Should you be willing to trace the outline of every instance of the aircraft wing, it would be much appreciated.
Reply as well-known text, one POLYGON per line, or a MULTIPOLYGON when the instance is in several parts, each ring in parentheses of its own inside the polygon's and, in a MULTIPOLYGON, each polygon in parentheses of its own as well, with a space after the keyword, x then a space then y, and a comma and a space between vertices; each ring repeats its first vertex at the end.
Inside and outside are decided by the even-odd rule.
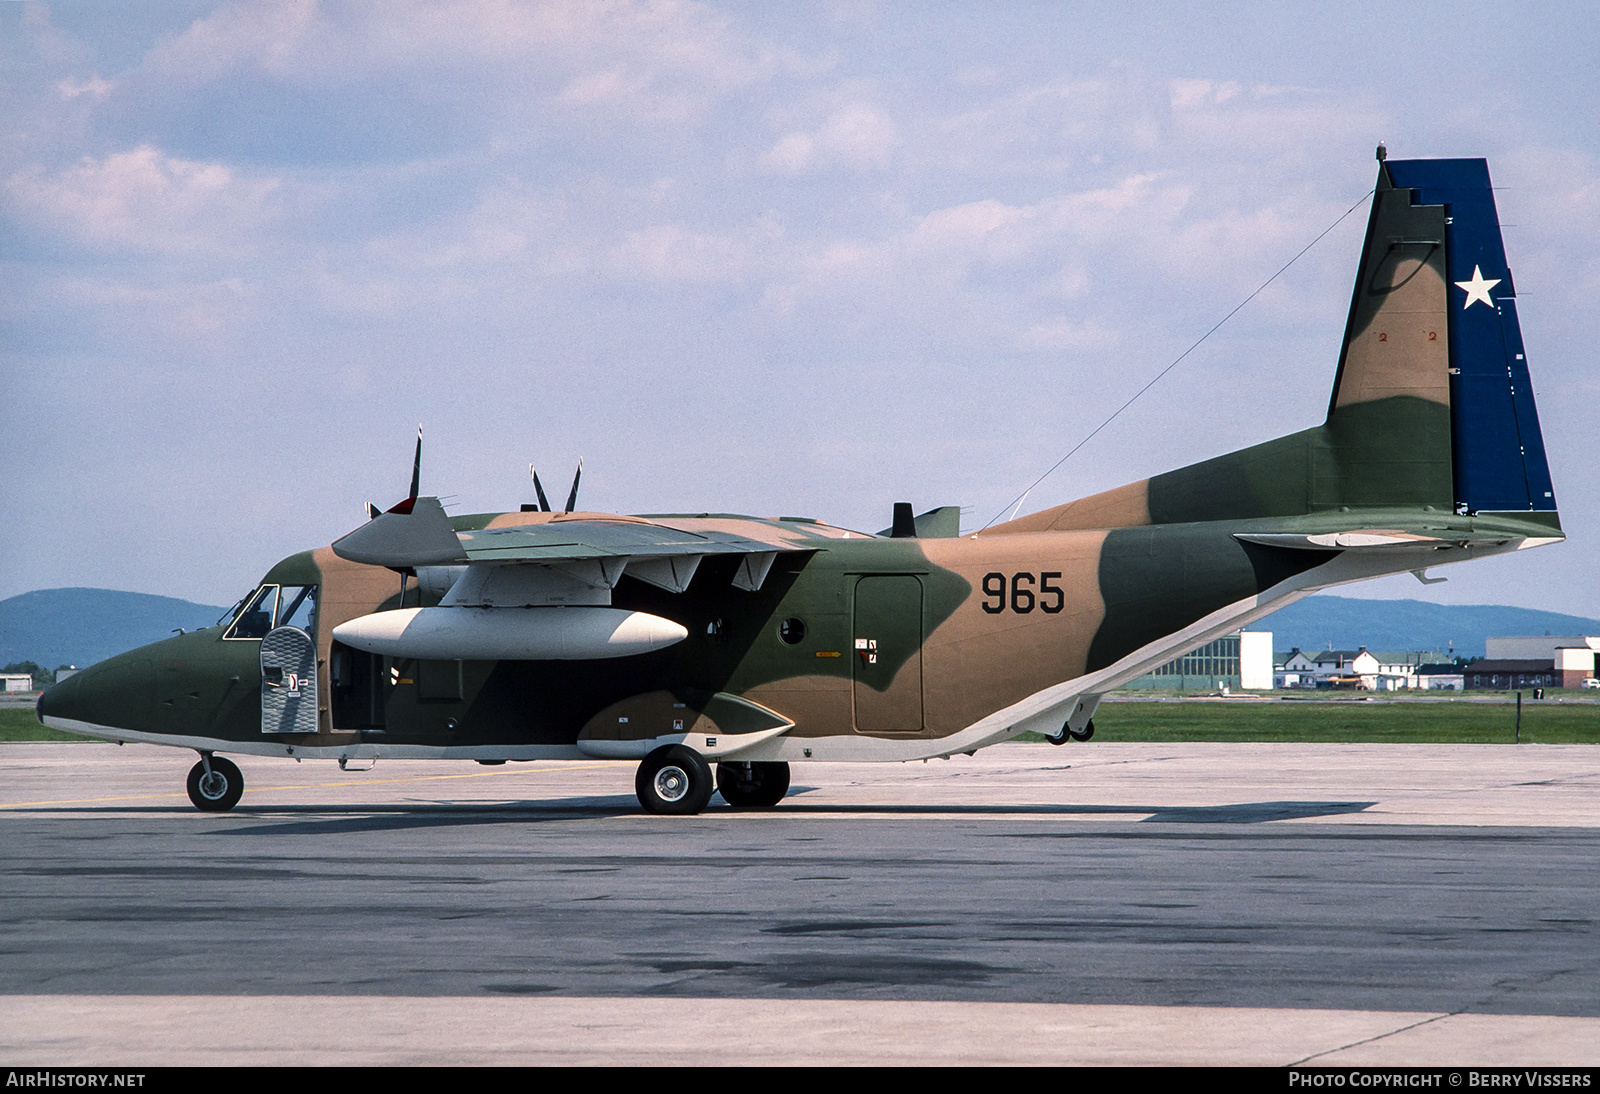
POLYGON ((832 539, 861 535, 815 522, 712 514, 636 517, 607 514, 505 514, 488 520, 484 527, 456 529, 436 498, 418 497, 409 513, 385 512, 332 544, 334 553, 351 561, 405 571, 419 567, 529 564, 556 567, 598 587, 612 587, 624 572, 674 592, 683 591, 703 558, 724 555, 741 555, 732 584, 752 591, 759 588, 779 553, 816 550, 832 539))
POLYGON ((651 522, 601 518, 563 521, 458 533, 467 561, 537 562, 626 556, 651 557, 769 552, 795 549, 789 544, 773 538, 753 539, 745 535, 713 531, 691 532, 651 522))

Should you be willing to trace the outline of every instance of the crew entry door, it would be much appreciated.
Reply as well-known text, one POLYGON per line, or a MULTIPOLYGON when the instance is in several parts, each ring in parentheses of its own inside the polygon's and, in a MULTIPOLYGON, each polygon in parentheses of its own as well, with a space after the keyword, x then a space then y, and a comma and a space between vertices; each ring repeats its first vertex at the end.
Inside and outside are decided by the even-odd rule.
POLYGON ((851 655, 855 728, 861 733, 917 733, 923 729, 922 631, 922 586, 918 577, 907 575, 875 575, 859 577, 855 585, 851 655))
MULTIPOLYGON (((317 586, 283 586, 277 605, 276 625, 262 637, 260 651, 262 732, 268 734, 308 734, 318 732, 318 676, 317 652, 314 638, 317 597, 317 586)), ((269 604, 266 609, 269 620, 272 610, 269 604)))

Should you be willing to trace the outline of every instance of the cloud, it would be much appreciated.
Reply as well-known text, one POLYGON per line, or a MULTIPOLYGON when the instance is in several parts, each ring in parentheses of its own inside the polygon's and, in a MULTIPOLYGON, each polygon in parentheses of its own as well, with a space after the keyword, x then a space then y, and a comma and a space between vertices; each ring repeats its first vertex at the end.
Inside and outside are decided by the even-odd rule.
POLYGON ((1016 342, 1022 348, 1030 350, 1101 349, 1114 347, 1121 342, 1121 333, 1106 328, 1093 319, 1075 321, 1065 317, 1056 317, 1034 325, 1018 335, 1016 342))
POLYGON ((833 111, 821 127, 813 131, 794 131, 780 138, 761 159, 762 168, 777 174, 798 175, 838 168, 849 170, 883 169, 889 165, 899 137, 893 121, 882 111, 866 103, 856 102, 844 105, 833 111))
POLYGON ((270 199, 280 185, 276 178, 242 178, 226 165, 173 158, 148 145, 98 159, 87 156, 76 165, 51 174, 35 164, 6 178, 3 191, 16 216, 43 235, 71 241, 89 248, 194 255, 234 252, 246 246, 250 234, 272 215, 270 199))
POLYGON ((1207 79, 1173 79, 1169 84, 1171 105, 1175 111, 1203 106, 1220 105, 1238 97, 1241 89, 1236 81, 1215 81, 1207 79))
POLYGON ((236 4, 223 7, 152 48, 141 68, 150 85, 191 88, 261 76, 284 86, 334 91, 403 81, 436 80, 445 100, 466 101, 479 111, 528 97, 590 112, 601 111, 628 122, 683 122, 700 115, 719 97, 770 77, 785 64, 780 51, 756 47, 734 28, 732 19, 707 5, 676 0, 547 0, 541 3, 473 0, 396 4, 369 2, 310 4, 236 4))
POLYGON ((115 87, 112 82, 102 79, 97 74, 82 80, 76 80, 69 78, 60 81, 55 85, 63 97, 70 99, 87 94, 95 98, 102 98, 115 87))

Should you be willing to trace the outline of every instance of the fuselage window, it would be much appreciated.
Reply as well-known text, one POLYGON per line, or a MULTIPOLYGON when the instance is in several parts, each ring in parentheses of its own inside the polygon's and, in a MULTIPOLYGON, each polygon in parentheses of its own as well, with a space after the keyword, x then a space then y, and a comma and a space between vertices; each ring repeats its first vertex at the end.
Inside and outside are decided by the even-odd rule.
POLYGON ((272 629, 279 588, 277 585, 264 585, 247 602, 224 637, 228 639, 261 639, 272 629))

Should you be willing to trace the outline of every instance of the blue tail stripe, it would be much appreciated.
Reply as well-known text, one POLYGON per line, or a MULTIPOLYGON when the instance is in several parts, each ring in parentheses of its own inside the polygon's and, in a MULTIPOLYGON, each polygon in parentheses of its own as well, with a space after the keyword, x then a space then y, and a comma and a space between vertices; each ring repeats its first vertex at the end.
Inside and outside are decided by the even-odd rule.
POLYGON ((1387 166, 1395 186, 1415 190, 1418 203, 1447 206, 1446 259, 1448 275, 1453 461, 1456 504, 1470 511, 1556 510, 1555 502, 1514 303, 1514 289, 1506 257, 1486 161, 1482 159, 1388 161, 1387 166), (1473 301, 1460 283, 1473 281, 1496 282, 1486 290, 1494 305, 1473 301))

